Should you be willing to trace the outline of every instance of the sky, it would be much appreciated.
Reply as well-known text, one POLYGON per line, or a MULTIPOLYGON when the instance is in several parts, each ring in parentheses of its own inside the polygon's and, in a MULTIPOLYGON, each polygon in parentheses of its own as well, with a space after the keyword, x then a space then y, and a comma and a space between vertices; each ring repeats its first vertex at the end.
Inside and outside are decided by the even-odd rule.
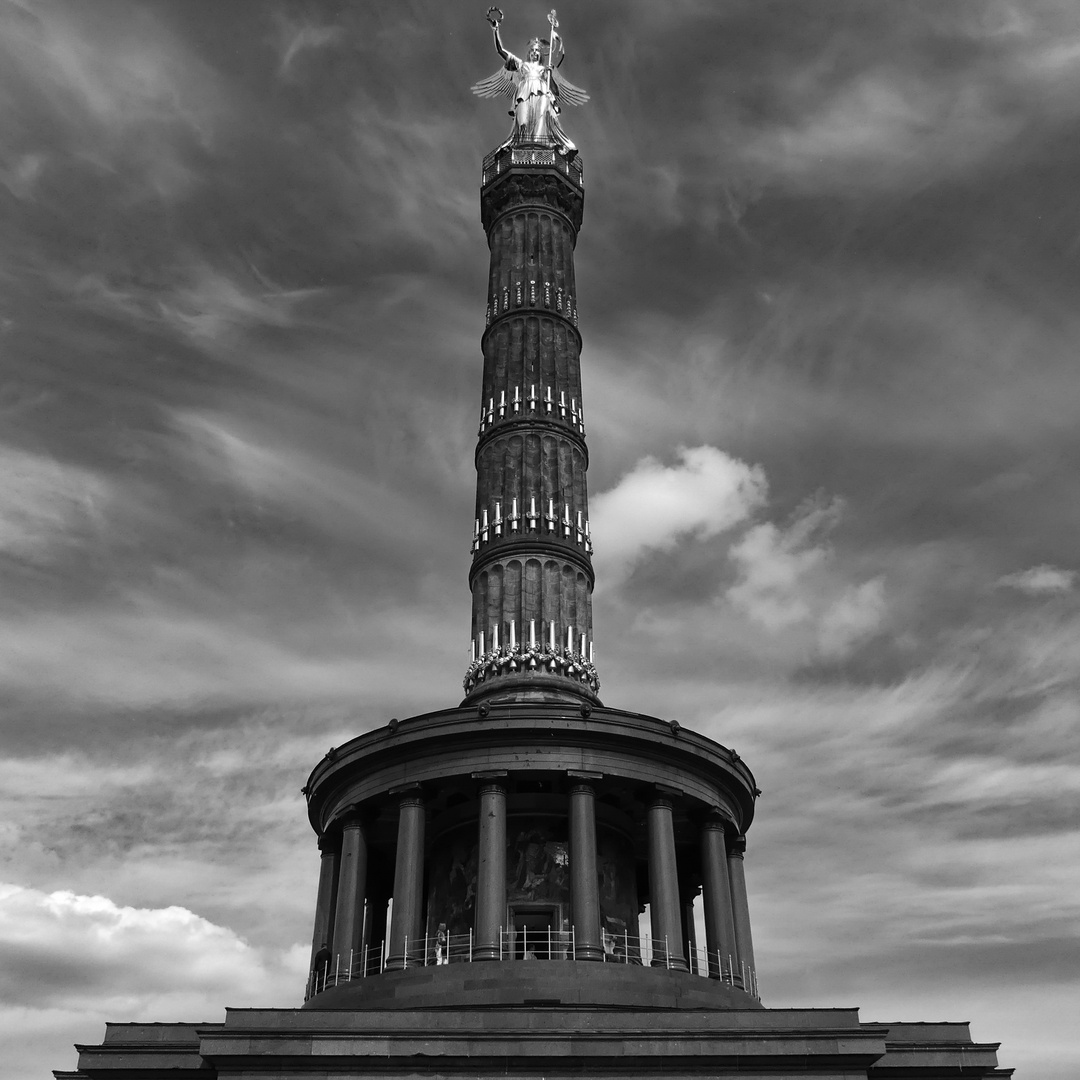
MULTIPOLYGON (((1072 0, 592 0, 559 6, 566 75, 592 98, 562 118, 584 161, 587 203, 576 258, 596 572, 596 656, 605 704, 676 720, 738 750, 762 788, 746 861, 761 994, 767 1006, 859 1006, 863 1020, 963 1020, 1022 1077, 1063 1080, 1080 1074, 1075 1022, 1080 1006, 1080 505, 1074 480, 1080 460, 1080 7, 1072 0)), ((20 1080, 75 1066, 74 1042, 100 1042, 106 1020, 221 1021, 225 1006, 297 1006, 302 999, 319 864, 300 789, 326 749, 397 717, 457 705, 469 654, 468 571, 487 259, 478 201, 480 161, 509 131, 504 104, 473 97, 469 86, 498 68, 481 2, 0 1, 0 1032, 0 1077, 20 1080)), ((544 29, 548 3, 504 1, 503 37, 513 51, 544 29)))

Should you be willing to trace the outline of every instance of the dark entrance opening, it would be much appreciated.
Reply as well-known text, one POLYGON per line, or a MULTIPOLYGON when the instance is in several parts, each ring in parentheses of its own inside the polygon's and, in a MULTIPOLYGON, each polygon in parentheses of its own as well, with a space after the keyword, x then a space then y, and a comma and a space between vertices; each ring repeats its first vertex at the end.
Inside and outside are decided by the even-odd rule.
POLYGON ((545 904, 517 904, 510 907, 511 950, 513 959, 548 959, 561 958, 565 952, 564 936, 561 932, 561 919, 558 905, 545 904))

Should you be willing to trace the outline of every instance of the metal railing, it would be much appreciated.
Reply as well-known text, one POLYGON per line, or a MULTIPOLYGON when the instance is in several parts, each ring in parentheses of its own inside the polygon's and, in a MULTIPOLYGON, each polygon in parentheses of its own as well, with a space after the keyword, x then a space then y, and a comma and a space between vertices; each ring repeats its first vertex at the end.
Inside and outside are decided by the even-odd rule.
POLYGON ((576 155, 571 157, 557 153, 554 147, 543 144, 530 144, 508 145, 504 144, 488 154, 484 159, 482 169, 482 183, 486 184, 506 170, 514 165, 548 166, 553 168, 567 176, 577 187, 582 187, 582 163, 576 155))
MULTIPOLYGON (((305 1000, 328 988, 392 970, 473 962, 475 941, 471 931, 467 934, 450 935, 443 933, 412 940, 406 938, 401 954, 389 955, 386 942, 326 958, 309 975, 305 1000)), ((733 956, 701 948, 686 950, 669 948, 668 940, 603 932, 603 962, 645 967, 688 968, 693 975, 713 978, 729 986, 744 990, 757 1000, 759 996, 755 970, 733 956)), ((556 960, 571 961, 575 959, 576 938, 574 930, 500 929, 498 959, 506 961, 556 960)))

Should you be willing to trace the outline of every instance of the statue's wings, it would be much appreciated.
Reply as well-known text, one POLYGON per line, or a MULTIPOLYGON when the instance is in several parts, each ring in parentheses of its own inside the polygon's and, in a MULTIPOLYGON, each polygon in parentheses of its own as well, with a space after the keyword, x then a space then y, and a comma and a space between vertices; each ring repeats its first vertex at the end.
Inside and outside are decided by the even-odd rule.
POLYGON ((565 103, 575 106, 580 106, 589 100, 589 94, 560 75, 557 69, 551 68, 551 81, 560 104, 565 103))
POLYGON ((504 66, 495 73, 472 86, 472 93, 487 98, 493 98, 501 96, 514 97, 518 83, 509 70, 504 66))

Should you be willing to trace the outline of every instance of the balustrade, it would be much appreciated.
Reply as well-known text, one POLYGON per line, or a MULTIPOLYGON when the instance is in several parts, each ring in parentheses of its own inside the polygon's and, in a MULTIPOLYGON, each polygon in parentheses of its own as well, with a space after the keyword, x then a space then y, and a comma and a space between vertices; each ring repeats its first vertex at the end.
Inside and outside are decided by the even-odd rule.
MULTIPOLYGON (((736 989, 743 989, 757 1001, 758 997, 756 974, 733 954, 724 954, 701 947, 691 951, 687 957, 665 939, 658 940, 648 935, 611 934, 605 931, 602 935, 602 954, 595 958, 603 963, 686 970, 687 958, 692 975, 716 979, 736 989)), ((572 963, 579 948, 575 930, 548 931, 509 930, 499 927, 496 960, 508 962, 556 961, 572 963)), ((305 1000, 328 988, 380 974, 387 970, 388 943, 384 941, 377 945, 343 954, 335 954, 310 974, 305 1000)), ((471 931, 464 935, 430 935, 408 942, 404 948, 401 969, 479 962, 476 939, 471 931)))

